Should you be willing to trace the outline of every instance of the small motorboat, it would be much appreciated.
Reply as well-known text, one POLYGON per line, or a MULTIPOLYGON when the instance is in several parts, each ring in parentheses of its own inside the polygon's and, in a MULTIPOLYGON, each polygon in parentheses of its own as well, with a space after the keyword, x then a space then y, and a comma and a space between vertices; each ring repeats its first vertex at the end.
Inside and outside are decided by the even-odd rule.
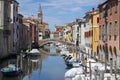
POLYGON ((9 64, 8 66, 1 69, 1 73, 2 72, 4 76, 14 76, 18 75, 22 72, 21 68, 16 67, 15 64, 9 64))
POLYGON ((33 49, 28 53, 28 57, 33 60, 38 59, 40 57, 40 53, 38 49, 33 49))
POLYGON ((73 63, 69 62, 65 62, 65 63, 67 67, 67 69, 73 68, 73 63))
POLYGON ((38 49, 33 49, 27 54, 32 55, 40 55, 40 53, 38 49))

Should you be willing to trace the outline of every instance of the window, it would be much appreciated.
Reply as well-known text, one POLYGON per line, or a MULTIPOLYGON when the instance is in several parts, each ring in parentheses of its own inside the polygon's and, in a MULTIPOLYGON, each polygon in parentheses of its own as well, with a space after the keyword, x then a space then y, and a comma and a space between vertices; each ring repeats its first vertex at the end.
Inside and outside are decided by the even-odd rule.
POLYGON ((112 15, 112 3, 110 6, 110 15, 112 15))
POLYGON ((84 27, 86 27, 86 24, 84 22, 84 27))
POLYGON ((18 19, 16 16, 16 21, 17 23, 18 19))
POLYGON ((110 23, 109 30, 109 35, 112 35, 112 23, 110 23))
POLYGON ((102 35, 104 35, 104 24, 102 27, 102 35))
POLYGON ((99 38, 101 41, 101 26, 99 26, 99 38))
POLYGON ((97 23, 99 23, 99 17, 97 17, 97 23))
POLYGON ((16 7, 16 12, 18 12, 18 7, 16 7))
POLYGON ((111 40, 112 32, 112 23, 110 23, 109 30, 109 40, 111 40))
POLYGON ((114 35, 117 35, 117 21, 115 21, 114 28, 114 35))
POLYGON ((114 40, 116 40, 117 36, 117 21, 115 21, 114 28, 114 40))
POLYGON ((13 22, 15 22, 15 17, 14 15, 13 22))
POLYGON ((108 39, 108 22, 106 25, 106 32, 105 30, 106 34, 106 42, 108 39))
POLYGON ((104 25, 100 28, 102 28, 102 40, 104 40, 104 25))
POLYGON ((115 13, 117 13, 117 2, 115 2, 115 13))

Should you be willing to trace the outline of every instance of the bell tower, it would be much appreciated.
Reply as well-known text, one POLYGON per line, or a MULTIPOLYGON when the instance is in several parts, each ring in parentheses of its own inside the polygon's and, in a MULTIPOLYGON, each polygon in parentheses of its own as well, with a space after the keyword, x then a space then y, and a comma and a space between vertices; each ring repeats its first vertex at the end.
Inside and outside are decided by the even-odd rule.
POLYGON ((38 15, 39 24, 40 23, 42 23, 43 17, 42 11, 41 4, 39 4, 38 15))

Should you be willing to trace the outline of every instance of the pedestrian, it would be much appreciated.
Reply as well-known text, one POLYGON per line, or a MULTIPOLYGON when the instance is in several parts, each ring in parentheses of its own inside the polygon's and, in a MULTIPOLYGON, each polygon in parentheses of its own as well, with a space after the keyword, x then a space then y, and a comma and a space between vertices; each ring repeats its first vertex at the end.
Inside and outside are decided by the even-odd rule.
POLYGON ((28 54, 29 50, 27 48, 26 50, 26 54, 28 54))

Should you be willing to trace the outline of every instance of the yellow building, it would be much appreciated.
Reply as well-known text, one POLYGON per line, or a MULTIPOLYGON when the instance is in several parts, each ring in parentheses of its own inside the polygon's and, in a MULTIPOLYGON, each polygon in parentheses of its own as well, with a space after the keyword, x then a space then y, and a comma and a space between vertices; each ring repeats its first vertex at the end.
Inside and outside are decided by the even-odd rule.
POLYGON ((67 29, 66 36, 66 40, 67 42, 71 42, 72 36, 71 37, 72 33, 71 34, 72 30, 71 32, 72 28, 71 25, 67 25, 66 27, 67 29))
POLYGON ((93 53, 97 53, 97 49, 99 42, 99 11, 97 10, 92 9, 94 10, 90 12, 91 16, 89 24, 90 24, 90 32, 89 30, 90 38, 90 47, 93 53))

